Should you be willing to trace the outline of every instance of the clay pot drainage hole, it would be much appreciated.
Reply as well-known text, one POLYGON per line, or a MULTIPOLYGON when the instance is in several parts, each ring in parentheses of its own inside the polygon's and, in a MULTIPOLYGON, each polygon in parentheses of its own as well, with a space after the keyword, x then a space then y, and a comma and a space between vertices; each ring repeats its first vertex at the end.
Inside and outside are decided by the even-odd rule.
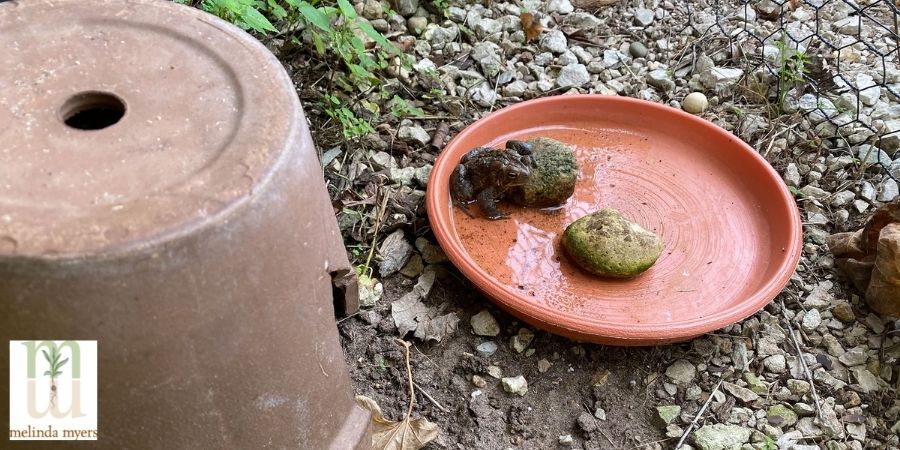
POLYGON ((125 114, 127 105, 117 96, 108 92, 92 91, 86 91, 75 95, 66 100, 60 110, 60 119, 71 128, 83 130, 100 130, 116 124, 125 114))

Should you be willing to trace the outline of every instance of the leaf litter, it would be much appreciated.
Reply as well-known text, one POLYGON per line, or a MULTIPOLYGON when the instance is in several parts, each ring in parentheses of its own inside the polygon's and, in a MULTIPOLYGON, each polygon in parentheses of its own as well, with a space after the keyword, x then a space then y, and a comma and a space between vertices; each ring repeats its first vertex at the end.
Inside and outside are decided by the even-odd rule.
POLYGON ((406 367, 409 387, 409 403, 407 411, 402 420, 398 421, 393 421, 386 419, 376 401, 364 395, 359 395, 355 397, 357 403, 363 408, 371 412, 373 429, 372 444, 374 450, 419 450, 436 438, 439 432, 437 425, 422 417, 415 419, 411 418, 413 407, 415 402, 414 385, 410 363, 410 343, 399 339, 394 339, 398 344, 404 347, 406 367))

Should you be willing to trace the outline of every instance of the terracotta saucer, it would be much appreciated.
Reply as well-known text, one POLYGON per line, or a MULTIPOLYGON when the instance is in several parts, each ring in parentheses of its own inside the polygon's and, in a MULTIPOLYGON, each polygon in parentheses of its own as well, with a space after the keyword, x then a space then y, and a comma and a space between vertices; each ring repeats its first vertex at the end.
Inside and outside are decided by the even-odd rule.
POLYGON ((435 235, 451 261, 483 292, 502 308, 535 327, 575 339, 615 345, 646 345, 687 340, 751 316, 775 297, 788 282, 798 262, 802 243, 801 222, 793 198, 774 169, 751 147, 716 125, 665 105, 621 97, 593 95, 567 95, 527 101, 496 112, 472 124, 452 140, 435 163, 427 195, 428 214, 435 235), (511 215, 507 220, 490 221, 480 216, 471 218, 450 203, 448 179, 462 155, 477 146, 501 146, 509 139, 523 140, 539 136, 554 138, 574 147, 581 167, 575 193, 563 207, 551 212, 519 207, 501 201, 500 208, 511 215), (569 223, 602 207, 615 207, 636 223, 662 236, 666 248, 655 265, 635 279, 616 280, 591 276, 573 265, 561 251, 558 238, 569 223))

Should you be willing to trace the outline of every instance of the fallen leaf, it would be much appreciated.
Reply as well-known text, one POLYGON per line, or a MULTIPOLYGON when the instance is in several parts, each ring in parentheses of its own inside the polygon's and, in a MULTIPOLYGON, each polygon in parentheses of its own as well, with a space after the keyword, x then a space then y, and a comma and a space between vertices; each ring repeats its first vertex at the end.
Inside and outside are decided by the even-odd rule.
POLYGON ((412 419, 408 415, 398 422, 385 419, 377 402, 364 395, 356 395, 356 404, 372 412, 372 449, 377 450, 418 450, 436 438, 438 433, 438 427, 423 417, 412 419))
POLYGON ((886 315, 900 315, 900 198, 877 209, 862 229, 851 233, 840 233, 829 236, 827 242, 828 246, 835 258, 835 263, 850 279, 858 289, 866 293, 866 301, 873 310, 886 315))
POLYGON ((433 269, 426 269, 420 276, 415 287, 399 299, 391 303, 391 315, 400 336, 404 336, 414 331, 414 337, 424 341, 431 340, 441 342, 443 338, 455 332, 459 321, 457 313, 442 314, 443 310, 439 308, 432 308, 426 305, 422 301, 430 292, 435 280, 435 273, 433 269))
POLYGON ((407 373, 409 386, 409 406, 403 419, 399 421, 393 421, 386 419, 376 401, 366 396, 360 395, 355 396, 356 402, 363 408, 371 412, 373 430, 372 439, 372 450, 418 450, 437 437, 439 430, 436 424, 429 422, 426 418, 410 419, 415 400, 412 373, 409 358, 409 343, 398 339, 397 342, 404 347, 407 373))
POLYGON ((539 17, 536 17, 533 13, 527 12, 522 12, 520 15, 520 21, 525 34, 525 42, 527 43, 532 41, 537 38, 543 30, 543 27, 540 22, 539 17))

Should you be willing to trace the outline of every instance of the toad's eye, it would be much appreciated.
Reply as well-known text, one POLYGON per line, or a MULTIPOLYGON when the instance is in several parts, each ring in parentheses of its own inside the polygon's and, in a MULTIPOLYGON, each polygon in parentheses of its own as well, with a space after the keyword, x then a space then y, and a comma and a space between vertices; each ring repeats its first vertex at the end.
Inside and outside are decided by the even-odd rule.
POLYGON ((517 172, 508 172, 507 174, 508 178, 513 179, 518 178, 518 176, 519 176, 517 172))

